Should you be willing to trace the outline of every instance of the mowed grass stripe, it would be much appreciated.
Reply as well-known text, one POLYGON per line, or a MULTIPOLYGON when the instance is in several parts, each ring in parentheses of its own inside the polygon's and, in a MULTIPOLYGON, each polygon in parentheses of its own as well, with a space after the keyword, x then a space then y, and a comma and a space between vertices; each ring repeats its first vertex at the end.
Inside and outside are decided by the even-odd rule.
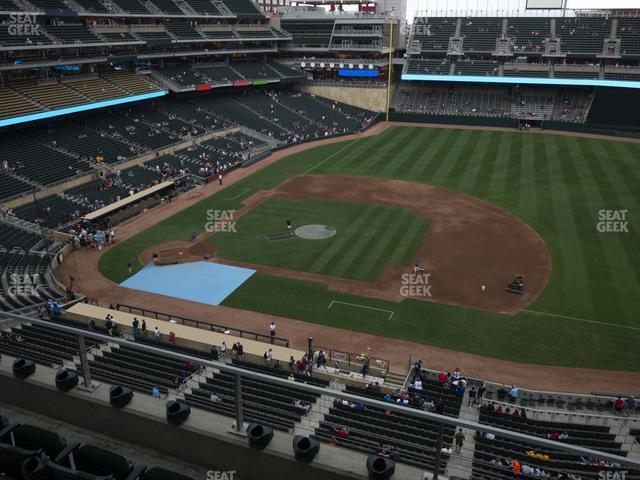
MULTIPOLYGON (((474 161, 474 157, 478 149, 478 144, 483 137, 483 133, 478 131, 470 131, 470 135, 466 143, 457 156, 448 165, 448 172, 446 172, 446 179, 445 183, 450 184, 458 182, 461 178, 471 162, 474 161)), ((445 171, 443 171, 441 175, 445 176, 445 171)))
POLYGON ((519 182, 521 187, 518 199, 518 207, 525 212, 523 216, 530 219, 536 219, 537 207, 537 202, 528 200, 533 197, 537 199, 536 192, 536 180, 538 163, 543 163, 544 159, 536 155, 529 154, 534 151, 537 138, 536 135, 527 134, 522 137, 523 139, 521 146, 521 173, 519 182))
MULTIPOLYGON (((551 184, 552 172, 558 170, 557 165, 559 158, 555 142, 546 141, 542 136, 536 136, 533 146, 533 153, 535 165, 534 187, 535 193, 535 226, 540 234, 545 236, 546 230, 557 231, 565 225, 558 225, 562 218, 558 213, 556 205, 561 203, 568 204, 568 199, 560 201, 555 189, 548 188, 551 184)), ((577 253, 572 249, 565 253, 564 243, 557 242, 548 245, 552 258, 553 273, 549 285, 554 287, 545 289, 542 298, 553 296, 553 302, 566 298, 566 270, 572 266, 567 265, 567 260, 577 253)), ((575 226, 570 231, 575 234, 575 226)), ((566 196, 566 190, 562 191, 566 196)))
MULTIPOLYGON (((359 232, 359 236, 355 238, 353 242, 337 264, 330 269, 333 275, 340 276, 350 276, 345 274, 351 266, 355 265, 366 264, 368 268, 376 264, 379 257, 378 252, 372 251, 370 247, 378 242, 380 238, 391 237, 392 233, 387 227, 393 216, 398 212, 391 209, 380 206, 377 210, 375 217, 359 232), (371 258, 365 259, 361 259, 351 253, 357 254, 359 252, 365 252, 371 258)), ((356 276, 357 279, 364 279, 356 276)))
POLYGON ((363 159, 358 166, 360 172, 373 172, 374 175, 388 163, 392 163, 398 155, 398 152, 403 149, 410 138, 414 136, 413 128, 412 130, 411 128, 401 132, 393 138, 387 140, 384 146, 379 149, 376 153, 368 156, 368 158, 363 159))
MULTIPOLYGON (((371 252, 372 257, 383 258, 386 260, 385 265, 396 263, 394 256, 404 253, 397 247, 399 239, 408 228, 413 221, 422 221, 407 210, 398 210, 391 219, 381 226, 385 234, 374 239, 365 246, 365 251, 371 252)), ((358 264, 352 262, 348 271, 356 270, 353 274, 353 278, 376 280, 382 272, 381 265, 381 261, 376 264, 358 264)))
MULTIPOLYGON (((635 242, 629 242, 630 237, 629 233, 617 232, 599 234, 606 238, 607 247, 606 252, 612 276, 616 281, 616 286, 626 283, 636 285, 640 284, 640 272, 631 266, 640 262, 640 253, 635 242)), ((596 142, 584 142, 581 147, 591 177, 601 190, 600 201, 604 206, 604 198, 610 198, 614 200, 613 205, 606 209, 634 209, 628 203, 634 201, 630 198, 622 199, 620 186, 614 184, 610 176, 615 173, 611 163, 603 164, 599 161, 601 150, 595 151, 596 142)))
POLYGON ((487 173, 488 187, 486 191, 492 200, 504 198, 506 191, 509 187, 507 180, 508 163, 510 162, 510 158, 511 144, 514 140, 514 134, 508 135, 501 133, 500 137, 501 141, 499 142, 495 157, 495 161, 493 164, 493 169, 487 173))
POLYGON ((360 216, 355 220, 347 231, 343 231, 340 235, 333 237, 331 246, 309 267, 309 271, 316 273, 325 273, 326 267, 342 250, 345 250, 347 245, 351 244, 357 237, 361 235, 361 232, 366 226, 378 213, 378 207, 374 205, 368 205, 360 216))
POLYGON ((417 166, 426 161, 426 157, 425 153, 437 142, 439 137, 445 134, 446 130, 442 129, 429 129, 421 135, 417 134, 410 144, 411 150, 405 152, 403 157, 399 157, 396 162, 391 162, 383 168, 380 173, 380 177, 403 178, 406 174, 413 166, 417 166))
POLYGON ((517 208, 521 206, 520 196, 523 192, 521 182, 522 178, 521 174, 522 168, 522 151, 524 132, 512 137, 508 154, 508 161, 506 165, 507 169, 506 176, 506 184, 503 193, 503 201, 517 208))
POLYGON ((559 242, 557 248, 562 250, 562 263, 558 263, 558 274, 563 270, 571 273, 567 275, 556 275, 556 260, 552 257, 554 270, 550 282, 552 286, 559 282, 562 286, 556 290, 548 288, 543 293, 541 298, 535 305, 537 309, 548 309, 552 311, 558 311, 559 306, 566 305, 564 295, 577 295, 582 299, 579 305, 571 307, 564 306, 560 311, 580 317, 590 316, 594 309, 592 297, 592 285, 588 280, 589 276, 584 261, 586 257, 581 240, 578 236, 579 227, 576 223, 573 208, 574 197, 570 190, 571 185, 576 181, 568 177, 569 173, 564 167, 563 163, 569 161, 566 150, 559 137, 551 136, 545 144, 548 154, 549 175, 558 179, 557 187, 552 191, 553 207, 558 213, 552 220, 549 229, 559 233, 565 241, 559 242))
POLYGON ((616 289, 609 283, 613 280, 609 266, 606 262, 606 252, 602 244, 602 240, 595 230, 595 213, 597 209, 591 200, 591 195, 586 195, 583 185, 590 186, 588 179, 583 179, 579 172, 585 170, 583 162, 579 154, 581 141, 576 143, 576 139, 562 136, 559 140, 563 146, 560 150, 566 153, 561 156, 563 169, 568 179, 573 178, 573 189, 574 199, 572 203, 572 209, 576 225, 580 230, 579 234, 586 248, 583 252, 585 254, 583 260, 587 268, 587 276, 586 280, 590 285, 596 318, 614 318, 621 315, 616 289), (599 280, 598 288, 594 288, 593 280, 599 280), (599 259, 598 263, 590 261, 591 257, 599 259))
POLYGON ((425 151, 421 156, 421 158, 426 158, 426 161, 417 162, 412 167, 407 174, 407 178, 430 183, 438 161, 441 161, 444 156, 452 149, 451 141, 454 136, 451 130, 445 130, 443 135, 439 136, 430 149, 425 151))
POLYGON ((395 164, 395 161, 399 158, 404 158, 405 152, 417 135, 416 128, 409 129, 406 135, 398 135, 400 140, 396 148, 390 150, 386 150, 379 155, 372 156, 374 161, 376 156, 379 157, 377 161, 367 162, 362 166, 373 172, 377 176, 381 176, 380 172, 385 168, 395 164))
POLYGON ((389 137, 388 131, 381 135, 363 138, 354 148, 343 154, 337 155, 330 161, 320 167, 314 173, 319 173, 348 174, 348 172, 356 167, 361 159, 367 158, 380 148, 380 146, 385 144, 389 137))
MULTIPOLYGON (((405 264, 413 262, 415 253, 418 247, 426 235, 430 223, 425 221, 422 219, 418 219, 418 221, 412 221, 397 244, 398 246, 396 250, 397 254, 393 258, 393 264, 405 264)), ((424 263, 424 258, 420 260, 424 263)))
MULTIPOLYGON (((456 184, 460 190, 469 192, 473 191, 473 186, 476 184, 477 178, 486 161, 488 155, 491 155, 491 151, 490 147, 495 140, 496 132, 492 131, 482 131, 479 139, 472 156, 471 160, 466 167, 461 173, 456 184)), ((454 182, 456 179, 452 179, 454 182)))
MULTIPOLYGON (((630 195, 635 199, 636 205, 640 205, 640 179, 638 175, 629 165, 625 160, 630 153, 625 143, 621 142, 614 143, 616 152, 619 152, 616 156, 617 161, 611 163, 616 170, 621 183, 625 185, 630 195)), ((608 153, 608 147, 601 143, 601 149, 603 152, 603 158, 605 158, 608 153)))
POLYGON ((438 185, 445 184, 449 172, 456 160, 468 146, 473 135, 473 131, 469 130, 465 130, 459 135, 458 135, 455 141, 451 143, 450 147, 446 154, 440 157, 435 159, 437 161, 431 167, 433 172, 431 176, 431 182, 438 185))

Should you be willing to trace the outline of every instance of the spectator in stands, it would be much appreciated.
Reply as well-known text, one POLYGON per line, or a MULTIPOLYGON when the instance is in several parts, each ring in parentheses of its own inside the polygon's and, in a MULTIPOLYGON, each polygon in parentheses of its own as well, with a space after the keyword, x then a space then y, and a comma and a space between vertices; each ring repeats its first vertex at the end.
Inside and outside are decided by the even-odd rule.
POLYGON ((226 342, 223 341, 220 348, 220 353, 219 357, 222 358, 225 356, 227 349, 226 342))
POLYGON ((277 370, 281 370, 282 368, 282 366, 279 360, 276 360, 273 366, 273 368, 277 370))
POLYGON ((549 455, 544 453, 536 452, 535 450, 525 451, 525 455, 532 458, 543 461, 549 461, 550 459, 549 455))
POLYGON ((438 381, 443 384, 447 383, 448 382, 448 378, 447 374, 443 371, 441 371, 438 375, 438 381))
POLYGON ((365 378, 369 372, 369 359, 370 358, 366 357, 363 362, 362 369, 361 367, 361 371, 363 378, 364 380, 365 378))
POLYGON ((155 398, 160 398, 160 391, 158 387, 156 386, 155 385, 152 389, 152 397, 155 398))
POLYGON ((477 393, 475 386, 472 386, 471 390, 469 392, 469 405, 476 405, 477 393))
POLYGON ((461 428, 459 428, 454 437, 455 438, 456 450, 455 448, 456 453, 461 453, 465 438, 465 434, 461 428))
POLYGON ((294 399, 292 403, 294 410, 300 413, 305 414, 309 413, 311 409, 311 405, 309 403, 296 399, 294 399))
POLYGON ((266 351, 265 351, 263 356, 264 360, 265 366, 270 366, 272 358, 272 350, 271 348, 266 351))
POLYGON ((142 336, 146 338, 147 334, 147 329, 146 320, 143 318, 141 325, 141 330, 142 336))
POLYGON ((342 438, 346 438, 349 436, 349 432, 347 428, 348 427, 336 427, 335 429, 334 427, 334 432, 337 436, 342 438))
POLYGON ((158 326, 155 326, 154 331, 154 336, 156 341, 160 341, 161 339, 161 334, 160 330, 158 326))
POLYGON ((295 377, 292 371, 287 378, 288 381, 292 381, 295 382, 295 377))
POLYGON ((423 384, 422 385, 422 381, 419 377, 415 379, 413 386, 416 390, 422 390, 423 384))
POLYGON ((236 343, 235 342, 232 346, 232 359, 237 359, 238 357, 238 344, 236 343))
POLYGON ((326 368, 326 356, 324 351, 320 350, 318 353, 316 365, 317 368, 324 367, 326 368))
POLYGON ((519 461, 520 460, 515 459, 514 461, 513 459, 512 465, 513 475, 517 477, 518 476, 520 475, 521 471, 521 465, 519 461))
POLYGON ((274 321, 272 321, 269 326, 270 331, 271 343, 273 344, 275 339, 276 333, 276 325, 274 321))
POLYGON ((614 411, 615 413, 619 413, 623 411, 626 405, 624 400, 623 400, 621 396, 618 396, 614 402, 614 411))
POLYGON ((628 411, 629 412, 633 412, 635 411, 637 407, 637 403, 634 397, 635 396, 629 396, 626 401, 626 407, 628 411))
POLYGON ((136 337, 138 336, 140 332, 140 328, 138 319, 135 316, 132 323, 132 332, 135 338, 136 337))
POLYGON ((485 393, 486 391, 486 385, 483 381, 483 383, 478 390, 477 397, 477 402, 481 404, 485 393))
POLYGON ((568 438, 570 436, 565 432, 551 432, 546 435, 547 439, 558 440, 564 440, 568 438))
POLYGON ((244 349, 243 345, 239 342, 238 341, 237 348, 237 355, 239 360, 244 360, 244 349))
POLYGON ((175 344, 176 336, 176 334, 172 331, 170 331, 168 338, 170 344, 173 345, 175 344))
POLYGON ((295 360, 293 356, 290 356, 290 359, 288 365, 289 371, 293 371, 294 369, 295 364, 296 364, 295 360))
POLYGON ((413 380, 420 376, 421 371, 422 367, 422 360, 419 360, 415 362, 413 368, 413 380))
POLYGON ((516 385, 512 385, 512 387, 508 394, 508 397, 510 401, 514 402, 517 400, 519 391, 518 387, 516 385))
POLYGON ((95 331, 95 327, 96 323, 95 319, 91 318, 89 318, 88 323, 88 327, 89 331, 95 331))
POLYGON ((458 381, 462 378, 462 374, 459 368, 457 367, 456 367, 453 372, 452 375, 452 382, 454 382, 458 381))
POLYGON ((214 360, 218 360, 219 358, 219 353, 215 345, 212 345, 210 352, 211 358, 214 360))
POLYGON ((389 446, 383 445, 381 443, 381 447, 378 452, 378 456, 386 458, 389 458, 396 461, 400 459, 400 455, 397 451, 391 450, 393 449, 389 446))

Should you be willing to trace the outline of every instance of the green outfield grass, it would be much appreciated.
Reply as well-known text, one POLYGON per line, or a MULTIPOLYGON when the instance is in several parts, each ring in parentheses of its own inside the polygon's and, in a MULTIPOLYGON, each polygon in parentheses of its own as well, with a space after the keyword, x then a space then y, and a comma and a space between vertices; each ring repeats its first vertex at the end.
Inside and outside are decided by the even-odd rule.
POLYGON ((272 266, 365 281, 375 281, 387 265, 410 265, 415 252, 426 234, 429 223, 426 219, 415 216, 409 209, 396 208, 388 206, 352 203, 310 198, 303 200, 291 200, 279 198, 270 198, 239 219, 233 231, 220 232, 209 238, 218 248, 219 258, 272 266), (337 233, 334 237, 322 240, 309 240, 296 237, 284 240, 268 241, 264 235, 286 232, 286 219, 293 219, 294 227, 313 224, 327 224, 335 228, 337 233))
POLYGON ((348 174, 395 178, 446 187, 488 201, 517 215, 534 228, 545 240, 552 254, 553 272, 546 290, 527 311, 511 317, 410 300, 394 303, 331 293, 323 285, 260 275, 255 275, 224 302, 228 305, 312 322, 403 339, 515 361, 622 370, 640 370, 640 254, 638 226, 640 219, 640 144, 530 133, 401 127, 392 127, 380 135, 319 147, 286 158, 111 249, 100 260, 100 270, 115 282, 126 278, 126 261, 136 262, 141 250, 151 245, 175 239, 188 239, 192 231, 203 231, 207 209, 238 209, 243 199, 263 189, 273 188, 292 175, 348 174), (596 228, 600 210, 627 209, 629 233, 599 233, 596 228), (365 308, 360 316, 345 308, 327 309, 332 300, 365 305, 395 312, 391 320, 379 315, 371 316, 365 308))

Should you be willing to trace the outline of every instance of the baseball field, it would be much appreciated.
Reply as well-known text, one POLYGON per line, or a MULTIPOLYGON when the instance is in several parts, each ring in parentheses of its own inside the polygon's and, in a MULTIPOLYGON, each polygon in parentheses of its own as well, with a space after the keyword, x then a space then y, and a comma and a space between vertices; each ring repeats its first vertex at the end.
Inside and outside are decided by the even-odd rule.
MULTIPOLYGON (((324 198, 291 198, 271 197, 243 214, 238 221, 238 233, 216 234, 206 239, 215 247, 221 260, 273 267, 319 275, 308 279, 259 271, 224 301, 224 305, 518 362, 622 370, 640 371, 640 249, 636 220, 640 215, 640 144, 557 135, 498 131, 394 126, 380 134, 319 147, 284 158, 191 207, 115 246, 100 258, 100 272, 117 283, 127 277, 126 265, 129 261, 140 268, 139 256, 147 248, 174 240, 188 240, 192 232, 203 232, 209 210, 241 210, 244 202, 262 192, 273 191, 294 178, 364 177, 352 179, 355 186, 371 177, 431 186, 477 200, 525 223, 542 239, 551 259, 550 277, 542 283, 541 294, 515 314, 500 314, 481 308, 464 308, 447 303, 409 299, 395 301, 333 289, 321 278, 334 277, 374 283, 386 268, 397 264, 409 269, 421 242, 428 244, 433 229, 447 218, 433 220, 415 214, 413 205, 387 205, 380 199, 355 202, 324 198), (336 227, 337 235, 328 240, 265 242, 264 235, 286 231, 285 220, 291 216, 296 224, 321 223, 336 227)), ((535 253, 507 228, 502 241, 512 243, 524 261, 535 253)), ((467 260, 475 253, 475 238, 467 232, 461 243, 453 244, 467 260)), ((416 206, 428 200, 413 196, 416 206)), ((505 280, 514 272, 504 272, 505 280)), ((447 253, 455 258, 456 250, 447 253)))

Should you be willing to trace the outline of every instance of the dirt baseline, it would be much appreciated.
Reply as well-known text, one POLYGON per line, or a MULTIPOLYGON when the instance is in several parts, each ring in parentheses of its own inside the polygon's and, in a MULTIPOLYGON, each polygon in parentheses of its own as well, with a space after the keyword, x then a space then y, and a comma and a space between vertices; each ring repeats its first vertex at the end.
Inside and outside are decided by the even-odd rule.
MULTIPOLYGON (((413 277, 411 267, 397 265, 388 266, 376 282, 366 282, 282 268, 218 259, 214 260, 220 263, 254 268, 262 273, 324 283, 333 291, 394 301, 410 298, 478 309, 495 313, 514 314, 522 310, 540 294, 548 282, 551 271, 551 257, 542 238, 526 224, 513 215, 486 202, 445 189, 404 181, 367 177, 333 176, 300 176, 290 178, 272 190, 259 192, 248 198, 237 214, 239 218, 269 198, 276 197, 299 200, 311 197, 351 202, 385 205, 410 209, 416 215, 430 220, 432 224, 415 255, 424 271, 413 277), (524 275, 526 295, 520 296, 505 292, 504 288, 515 275, 524 275)), ((211 235, 201 234, 197 243, 172 242, 147 248, 141 257, 142 264, 150 261, 152 252, 159 252, 161 257, 186 261, 202 260, 204 255, 216 256, 216 248, 206 240, 211 235)))

